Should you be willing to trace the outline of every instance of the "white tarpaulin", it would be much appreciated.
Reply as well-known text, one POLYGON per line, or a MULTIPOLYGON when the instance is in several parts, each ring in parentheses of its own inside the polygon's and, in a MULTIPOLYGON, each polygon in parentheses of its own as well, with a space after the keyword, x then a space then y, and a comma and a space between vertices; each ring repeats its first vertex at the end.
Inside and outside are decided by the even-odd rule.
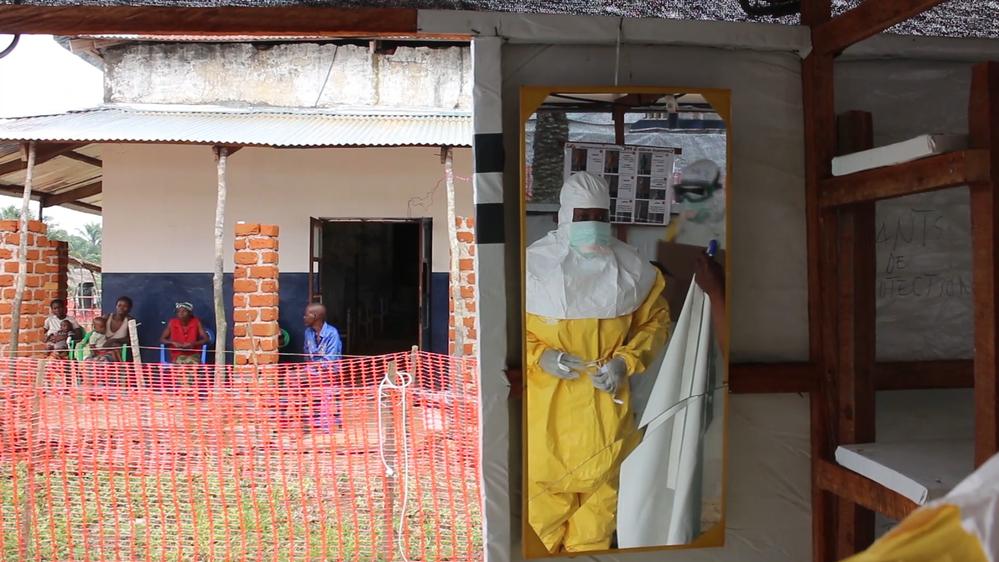
POLYGON ((678 320, 639 423, 639 428, 645 430, 643 441, 624 461, 621 472, 618 513, 618 541, 621 548, 684 544, 691 542, 699 532, 701 493, 700 477, 707 392, 710 344, 710 302, 702 291, 692 282, 678 320))

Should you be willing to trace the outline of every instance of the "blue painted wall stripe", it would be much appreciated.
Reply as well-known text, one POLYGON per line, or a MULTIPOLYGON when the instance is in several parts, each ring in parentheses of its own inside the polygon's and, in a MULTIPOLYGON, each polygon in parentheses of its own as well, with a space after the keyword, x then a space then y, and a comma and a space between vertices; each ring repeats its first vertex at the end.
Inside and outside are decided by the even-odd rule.
MULTIPOLYGON (((102 308, 105 313, 112 311, 119 296, 127 295, 134 300, 133 315, 140 324, 139 337, 141 346, 158 348, 160 335, 167 320, 173 316, 175 302, 188 301, 194 305, 196 314, 207 328, 214 330, 212 273, 105 273, 102 277, 102 308)), ((280 277, 280 307, 279 324, 291 334, 291 342, 284 352, 301 353, 304 330, 302 316, 304 306, 307 301, 308 278, 306 273, 291 273, 281 272, 280 277)), ((431 335, 430 350, 437 353, 447 353, 448 323, 448 273, 433 273, 431 281, 431 335)), ((224 278, 224 292, 227 320, 230 327, 227 348, 232 349, 232 274, 226 274, 224 278)), ((159 360, 158 350, 144 350, 143 361, 154 362, 159 360)))

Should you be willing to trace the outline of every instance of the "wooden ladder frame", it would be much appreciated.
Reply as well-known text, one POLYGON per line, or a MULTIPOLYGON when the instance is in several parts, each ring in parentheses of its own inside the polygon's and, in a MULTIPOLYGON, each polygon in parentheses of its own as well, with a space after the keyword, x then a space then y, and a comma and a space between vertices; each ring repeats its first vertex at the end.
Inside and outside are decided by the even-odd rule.
POLYGON ((872 116, 853 111, 835 119, 833 61, 843 49, 942 2, 938 0, 867 0, 856 8, 832 18, 830 0, 802 0, 802 21, 811 27, 813 50, 803 63, 808 251, 810 356, 817 373, 810 392, 811 401, 813 561, 826 562, 842 559, 870 545, 874 535, 874 511, 899 519, 917 507, 911 500, 835 463, 833 456, 837 445, 875 441, 874 398, 877 389, 975 386, 975 464, 980 465, 998 450, 999 434, 996 343, 999 231, 995 222, 999 203, 994 187, 999 171, 999 63, 984 63, 974 66, 969 106, 970 148, 903 164, 834 177, 831 173, 832 156, 872 147, 872 116), (922 363, 910 382, 896 375, 886 385, 885 366, 875 363, 875 202, 879 200, 967 184, 971 193, 975 351, 973 362, 949 361, 922 363))

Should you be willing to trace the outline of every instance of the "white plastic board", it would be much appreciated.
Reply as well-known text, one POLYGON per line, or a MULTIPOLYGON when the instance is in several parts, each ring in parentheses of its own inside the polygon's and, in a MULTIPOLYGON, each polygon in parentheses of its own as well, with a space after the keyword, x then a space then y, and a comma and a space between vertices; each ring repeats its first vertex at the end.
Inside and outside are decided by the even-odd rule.
POLYGON ((974 469, 973 460, 973 441, 969 439, 945 439, 941 440, 919 440, 903 442, 844 445, 837 448, 835 458, 840 465, 879 483, 921 505, 945 495, 974 469))
POLYGON ((908 140, 845 155, 834 157, 832 161, 832 172, 834 176, 841 176, 861 171, 903 163, 934 155, 961 149, 967 147, 967 137, 963 135, 924 134, 908 140))

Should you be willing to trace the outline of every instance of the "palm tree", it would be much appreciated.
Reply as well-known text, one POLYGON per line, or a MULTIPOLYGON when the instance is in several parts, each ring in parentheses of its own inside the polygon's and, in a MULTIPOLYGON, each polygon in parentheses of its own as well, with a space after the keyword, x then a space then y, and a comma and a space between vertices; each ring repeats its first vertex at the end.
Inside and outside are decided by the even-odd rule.
POLYGON ((93 263, 100 263, 101 259, 102 239, 102 227, 100 223, 93 222, 85 225, 74 234, 69 236, 70 250, 70 255, 76 258, 93 263))
MULTIPOLYGON (((47 237, 51 240, 60 240, 69 242, 71 256, 75 258, 93 263, 100 263, 101 259, 102 233, 102 225, 96 221, 85 225, 75 233, 71 234, 47 217, 43 221, 47 226, 47 237)), ((20 216, 20 208, 13 205, 0 208, 0 220, 18 220, 20 216)), ((30 219, 35 221, 35 216, 32 212, 30 219)))

